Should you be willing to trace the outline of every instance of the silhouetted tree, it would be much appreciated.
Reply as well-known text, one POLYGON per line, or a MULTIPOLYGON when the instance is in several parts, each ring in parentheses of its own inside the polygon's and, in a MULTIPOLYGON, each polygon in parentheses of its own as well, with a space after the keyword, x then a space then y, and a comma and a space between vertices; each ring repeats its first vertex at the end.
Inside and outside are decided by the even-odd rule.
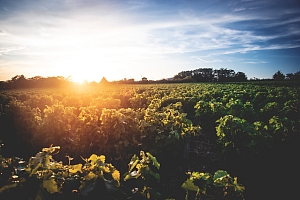
POLYGON ((105 77, 103 77, 100 82, 101 84, 105 84, 109 83, 105 77))
POLYGON ((246 77, 245 73, 241 72, 237 72, 234 77, 234 80, 238 82, 248 81, 247 80, 247 75, 246 77))
POLYGON ((300 71, 296 71, 298 72, 294 73, 294 80, 300 81, 300 71))
POLYGON ((300 71, 295 72, 297 73, 290 73, 286 74, 286 78, 289 80, 295 80, 300 81, 300 71))
POLYGON ((237 75, 234 70, 225 68, 216 69, 214 70, 211 68, 198 68, 200 69, 179 72, 178 74, 173 77, 173 82, 189 82, 187 81, 194 82, 209 82, 213 81, 220 82, 244 81, 248 80, 247 79, 247 77, 244 72, 239 72, 237 75))
POLYGON ((13 77, 12 76, 11 80, 9 80, 6 82, 8 86, 8 88, 23 88, 28 87, 28 81, 25 77, 24 75, 17 75, 13 77))
POLYGON ((200 69, 193 70, 192 73, 192 78, 194 79, 198 82, 209 82, 213 80, 213 69, 211 68, 198 68, 200 69))
POLYGON ((273 79, 277 81, 281 81, 285 79, 285 75, 280 71, 279 70, 273 75, 273 79))
POLYGON ((214 80, 218 82, 225 82, 232 81, 234 80, 235 72, 236 71, 229 69, 225 68, 221 68, 218 70, 214 70, 213 75, 214 73, 214 80))

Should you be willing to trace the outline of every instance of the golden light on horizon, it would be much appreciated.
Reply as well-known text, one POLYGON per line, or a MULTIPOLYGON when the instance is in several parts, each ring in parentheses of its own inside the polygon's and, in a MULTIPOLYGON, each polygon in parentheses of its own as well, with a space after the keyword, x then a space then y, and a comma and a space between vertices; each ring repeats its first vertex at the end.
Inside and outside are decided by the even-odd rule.
POLYGON ((80 84, 82 84, 86 81, 88 81, 88 80, 80 75, 72 75, 71 77, 70 75, 70 80, 73 82, 80 84))
POLYGON ((84 83, 85 81, 90 82, 94 82, 92 81, 99 82, 102 78, 104 76, 108 75, 113 75, 112 69, 114 68, 112 63, 106 58, 102 56, 100 52, 99 51, 97 55, 95 52, 87 51, 80 51, 74 56, 68 59, 65 59, 63 62, 57 63, 57 68, 65 77, 69 77, 70 80, 77 83, 84 83))

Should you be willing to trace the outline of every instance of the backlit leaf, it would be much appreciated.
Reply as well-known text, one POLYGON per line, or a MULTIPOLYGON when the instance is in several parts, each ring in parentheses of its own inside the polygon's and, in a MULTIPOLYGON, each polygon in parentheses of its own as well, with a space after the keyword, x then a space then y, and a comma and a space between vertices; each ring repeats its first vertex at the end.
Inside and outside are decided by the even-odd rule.
POLYGON ((186 190, 190 190, 197 191, 199 190, 199 187, 195 185, 194 184, 192 180, 188 179, 182 184, 182 186, 181 187, 186 190))
POLYGON ((43 180, 43 187, 51 194, 55 193, 59 191, 57 185, 56 181, 54 179, 50 179, 48 180, 43 180))
POLYGON ((97 159, 98 159, 98 156, 96 154, 92 154, 88 160, 89 161, 91 161, 91 164, 95 164, 97 159))
POLYGON ((104 155, 101 155, 99 158, 102 163, 105 163, 105 159, 106 159, 104 155))
POLYGON ((160 168, 160 164, 157 160, 156 157, 153 156, 148 152, 146 153, 149 158, 150 158, 153 163, 153 164, 158 170, 160 168))
POLYGON ((80 172, 82 173, 82 164, 78 164, 76 165, 71 165, 69 169, 70 174, 71 173, 75 173, 80 172))
POLYGON ((114 170, 114 172, 112 174, 113 179, 119 182, 120 180, 120 172, 118 170, 114 170))
POLYGON ((93 172, 90 172, 85 176, 84 177, 85 180, 90 180, 95 178, 96 176, 93 172))
POLYGON ((213 180, 215 181, 216 180, 224 177, 228 175, 229 175, 226 171, 222 170, 219 170, 215 172, 213 180))

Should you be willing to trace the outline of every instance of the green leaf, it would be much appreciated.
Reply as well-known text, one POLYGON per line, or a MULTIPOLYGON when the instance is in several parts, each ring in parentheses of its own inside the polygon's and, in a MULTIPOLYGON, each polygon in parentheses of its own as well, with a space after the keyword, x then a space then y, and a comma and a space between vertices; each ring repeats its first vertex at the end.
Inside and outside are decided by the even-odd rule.
POLYGON ((213 179, 214 181, 214 185, 217 186, 226 186, 228 183, 230 178, 231 179, 232 179, 229 174, 225 171, 221 170, 218 170, 217 173, 216 171, 213 179))
POLYGON ((56 151, 56 150, 60 150, 60 146, 51 146, 48 148, 42 148, 42 152, 49 153, 47 152, 52 153, 56 151))
POLYGON ((93 172, 90 172, 85 176, 84 177, 85 180, 90 180, 95 178, 96 176, 93 172))
POLYGON ((101 155, 98 157, 102 163, 105 163, 106 157, 103 155, 101 155))
POLYGON ((126 181, 132 178, 130 175, 131 174, 127 172, 124 176, 125 176, 124 179, 124 181, 126 181))
POLYGON ((113 179, 117 181, 119 186, 120 182, 120 172, 118 170, 114 170, 114 172, 112 174, 113 179))
POLYGON ((224 177, 229 175, 226 171, 222 170, 219 170, 215 172, 213 180, 215 181, 216 180, 224 177))
POLYGON ((4 187, 0 188, 0 194, 4 191, 12 188, 17 187, 17 183, 13 183, 13 184, 2 186, 4 187))
POLYGON ((52 160, 52 156, 50 155, 46 156, 45 155, 45 160, 44 165, 46 165, 46 166, 50 164, 52 160))
POLYGON ((160 168, 160 164, 157 160, 156 157, 153 156, 148 152, 146 153, 149 158, 150 158, 153 163, 153 164, 158 170, 160 168))
POLYGON ((177 140, 179 140, 180 137, 178 131, 176 130, 169 132, 174 135, 177 140))
POLYGON ((43 180, 43 187, 51 194, 55 193, 59 191, 58 188, 56 181, 54 179, 50 179, 48 180, 43 180))
POLYGON ((42 163, 40 163, 33 169, 32 170, 30 176, 31 176, 37 172, 42 165, 42 163))
POLYGON ((130 173, 136 166, 139 162, 139 160, 135 160, 134 163, 132 160, 129 165, 130 165, 130 171, 129 169, 130 173))
POLYGON ((245 191, 245 187, 239 184, 238 185, 237 178, 236 176, 234 179, 234 188, 236 192, 241 194, 242 193, 245 191))
POLYGON ((188 179, 182 184, 182 186, 181 187, 186 190, 199 191, 199 187, 195 185, 194 184, 192 180, 188 179))
POLYGON ((89 161, 91 161, 91 164, 95 164, 97 159, 98 159, 98 156, 96 154, 92 154, 88 160, 89 161))
POLYGON ((80 172, 82 173, 82 164, 78 164, 76 165, 71 165, 69 169, 70 174, 71 173, 75 173, 80 172))
POLYGON ((160 182, 160 174, 156 173, 151 170, 149 170, 149 173, 156 178, 157 182, 160 182))
POLYGON ((48 169, 52 170, 59 169, 63 168, 63 167, 62 163, 53 162, 49 164, 48 169))
POLYGON ((124 175, 125 177, 124 176, 124 181, 126 181, 133 178, 137 179, 138 178, 142 175, 141 174, 139 171, 135 170, 136 171, 128 172, 124 175))

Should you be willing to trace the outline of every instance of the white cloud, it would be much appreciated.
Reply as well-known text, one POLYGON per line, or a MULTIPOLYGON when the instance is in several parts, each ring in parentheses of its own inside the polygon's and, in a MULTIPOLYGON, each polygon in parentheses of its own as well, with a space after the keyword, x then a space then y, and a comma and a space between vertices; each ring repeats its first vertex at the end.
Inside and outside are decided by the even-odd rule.
POLYGON ((12 47, 10 48, 0 48, 0 56, 6 54, 7 54, 12 51, 17 51, 26 49, 23 47, 12 47))
POLYGON ((242 7, 238 7, 240 8, 236 8, 232 11, 237 12, 238 12, 246 10, 246 8, 242 7))
POLYGON ((201 58, 195 58, 203 62, 208 63, 222 62, 224 61, 218 59, 214 60, 205 60, 201 58))
POLYGON ((9 35, 5 30, 0 29, 0 36, 9 35))
POLYGON ((244 62, 242 63, 249 64, 265 64, 268 62, 262 61, 246 61, 248 62, 244 62))
POLYGON ((277 18, 276 22, 271 22, 265 25, 265 27, 274 27, 284 25, 295 23, 299 23, 300 21, 300 17, 296 17, 294 18, 293 18, 285 20, 278 20, 277 18))

